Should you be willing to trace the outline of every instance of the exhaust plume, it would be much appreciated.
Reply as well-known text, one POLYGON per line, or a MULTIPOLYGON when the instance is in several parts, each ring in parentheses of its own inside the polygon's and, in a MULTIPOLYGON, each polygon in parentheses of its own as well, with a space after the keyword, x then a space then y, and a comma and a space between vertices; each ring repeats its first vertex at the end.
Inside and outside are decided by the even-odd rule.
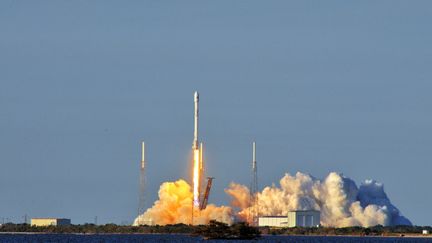
POLYGON ((248 187, 235 183, 231 183, 225 192, 232 197, 231 207, 237 208, 238 212, 234 213, 232 208, 227 206, 216 206, 212 204, 208 205, 206 209, 200 211, 193 207, 193 192, 191 187, 185 180, 179 180, 175 182, 165 182, 160 186, 159 198, 151 208, 147 209, 145 213, 136 218, 133 225, 161 225, 182 223, 187 224, 192 224, 192 208, 194 208, 194 217, 193 224, 207 224, 211 219, 231 224, 235 215, 238 220, 251 222, 253 217, 249 214, 256 212, 263 216, 286 216, 288 211, 299 210, 319 210, 321 214, 321 225, 337 227, 358 226, 367 227, 377 225, 389 226, 394 225, 411 225, 410 221, 402 215, 398 209, 391 203, 384 190, 384 185, 374 180, 367 180, 358 187, 353 180, 338 173, 332 172, 324 180, 319 180, 307 174, 298 172, 293 176, 287 173, 279 182, 278 186, 273 185, 265 187, 262 191, 257 193, 256 200, 252 200, 248 187))
MULTIPOLYGON (((157 200, 151 208, 147 209, 145 213, 137 217, 132 225, 161 225, 182 223, 187 224, 192 224, 192 212, 193 194, 190 185, 184 180, 180 179, 175 182, 165 182, 160 186, 159 193, 159 200, 157 200)), ((222 206, 218 207, 210 203, 203 211, 195 210, 194 215, 193 224, 208 224, 211 219, 230 224, 232 223, 232 210, 230 207, 222 206)))
POLYGON ((326 226, 342 227, 351 226, 362 226, 367 227, 380 224, 384 226, 393 225, 411 225, 411 222, 400 214, 399 210, 391 203, 384 191, 384 185, 373 180, 367 180, 358 188, 353 180, 335 172, 330 173, 322 182, 309 175, 298 172, 294 177, 287 173, 280 181, 280 186, 265 187, 261 192, 257 193, 257 199, 255 205, 252 204, 254 200, 250 200, 250 193, 248 187, 235 183, 231 183, 228 189, 224 190, 232 197, 232 206, 240 209, 237 216, 244 221, 251 221, 252 217, 249 213, 258 211, 260 215, 284 216, 288 214, 288 211, 297 210, 317 210, 321 211, 321 225, 326 226))

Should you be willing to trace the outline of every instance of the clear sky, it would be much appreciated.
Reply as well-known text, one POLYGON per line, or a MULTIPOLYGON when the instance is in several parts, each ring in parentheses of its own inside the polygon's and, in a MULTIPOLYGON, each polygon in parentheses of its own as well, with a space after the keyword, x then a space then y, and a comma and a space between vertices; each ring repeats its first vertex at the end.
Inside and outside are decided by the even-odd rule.
POLYGON ((150 206, 156 197, 160 183, 181 178, 190 179, 190 159, 193 134, 193 91, 200 91, 200 135, 204 144, 208 173, 216 177, 210 201, 219 204, 229 204, 229 199, 223 191, 231 181, 250 184, 251 142, 257 140, 260 188, 278 182, 285 172, 293 173, 301 171, 322 179, 331 171, 340 172, 360 183, 367 178, 384 182, 389 199, 416 225, 432 225, 431 206, 432 88, 432 1, 426 1, 180 1, 26 1, 2 0, 0 7, 0 216, 21 222, 25 213, 32 217, 68 217, 75 223, 93 222, 96 215, 99 223, 132 221, 137 214, 140 151, 140 141, 144 139, 147 145, 148 177, 146 205, 150 206))

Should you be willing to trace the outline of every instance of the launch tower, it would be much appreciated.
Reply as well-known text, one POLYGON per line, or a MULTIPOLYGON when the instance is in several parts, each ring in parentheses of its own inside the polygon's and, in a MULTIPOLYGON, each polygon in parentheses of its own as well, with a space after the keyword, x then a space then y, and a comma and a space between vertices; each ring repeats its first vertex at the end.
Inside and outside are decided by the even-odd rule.
MULTIPOLYGON (((145 175, 145 144, 143 140, 141 144, 142 146, 141 160, 140 167, 140 176, 139 195, 138 215, 138 217, 144 213, 145 209, 145 194, 144 196, 145 190, 145 184, 146 180, 145 175)), ((141 224, 141 222, 138 222, 138 224, 141 224)))
POLYGON ((256 150, 256 142, 253 142, 252 147, 252 178, 250 190, 250 197, 252 208, 252 209, 249 213, 251 217, 252 225, 256 226, 258 222, 258 200, 257 196, 258 190, 258 176, 257 171, 256 150))

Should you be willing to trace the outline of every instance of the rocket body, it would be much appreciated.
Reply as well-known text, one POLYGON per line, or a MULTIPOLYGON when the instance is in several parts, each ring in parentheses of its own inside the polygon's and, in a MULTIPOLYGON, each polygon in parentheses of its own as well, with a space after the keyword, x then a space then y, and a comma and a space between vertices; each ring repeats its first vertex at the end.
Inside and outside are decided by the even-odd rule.
POLYGON ((194 96, 194 138, 192 146, 192 149, 195 150, 199 149, 198 130, 199 109, 199 95, 197 91, 195 91, 194 96))

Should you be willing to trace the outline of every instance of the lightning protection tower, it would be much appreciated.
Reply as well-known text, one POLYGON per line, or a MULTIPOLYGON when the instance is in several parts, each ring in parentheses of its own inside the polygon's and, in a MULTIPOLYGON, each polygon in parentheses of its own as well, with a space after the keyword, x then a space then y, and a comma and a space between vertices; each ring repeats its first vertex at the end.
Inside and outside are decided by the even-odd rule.
MULTIPOLYGON (((145 144, 143 140, 142 142, 142 156, 140 166, 140 177, 139 196, 138 215, 139 216, 143 214, 145 210, 145 204, 144 206, 145 200, 145 194, 144 196, 145 190, 145 180, 146 182, 145 173, 145 144)), ((139 222, 139 224, 142 224, 142 222, 139 222)))
POLYGON ((251 207, 251 211, 249 213, 252 218, 252 225, 257 226, 258 214, 258 200, 257 196, 258 190, 258 176, 257 171, 256 150, 256 142, 253 142, 252 147, 253 152, 252 155, 252 178, 250 190, 250 198, 251 202, 250 203, 251 207))

